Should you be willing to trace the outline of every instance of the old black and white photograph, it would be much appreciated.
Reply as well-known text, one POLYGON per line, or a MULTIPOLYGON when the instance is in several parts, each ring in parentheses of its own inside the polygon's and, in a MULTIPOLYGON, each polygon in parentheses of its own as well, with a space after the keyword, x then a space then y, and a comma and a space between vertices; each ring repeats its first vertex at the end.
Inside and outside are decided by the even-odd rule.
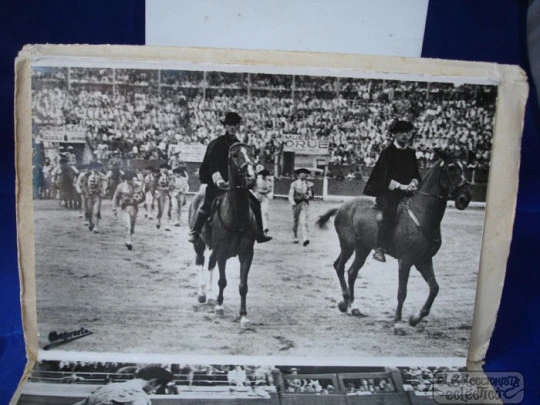
MULTIPOLYGON (((497 85, 487 80, 417 75, 367 74, 353 70, 279 69, 224 65, 162 65, 131 61, 110 63, 65 57, 60 63, 37 61, 31 65, 32 159, 36 298, 39 347, 46 350, 102 352, 262 356, 467 357, 479 268, 496 111, 497 85)), ((396 388, 392 378, 383 385, 396 388)))
POLYGON ((38 361, 24 386, 18 404, 53 404, 57 405, 70 404, 138 403, 167 404, 264 404, 273 405, 304 404, 335 405, 362 404, 423 405, 440 403, 439 392, 434 388, 437 378, 451 379, 464 373, 467 368, 454 365, 393 366, 367 366, 279 365, 162 363, 108 361, 44 360, 38 361))

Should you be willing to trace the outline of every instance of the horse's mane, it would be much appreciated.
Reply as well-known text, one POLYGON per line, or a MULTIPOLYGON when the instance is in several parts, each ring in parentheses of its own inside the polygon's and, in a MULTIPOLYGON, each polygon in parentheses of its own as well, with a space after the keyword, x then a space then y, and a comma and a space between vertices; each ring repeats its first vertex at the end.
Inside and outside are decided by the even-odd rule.
POLYGON ((435 174, 439 172, 442 166, 441 163, 445 161, 444 160, 443 158, 439 158, 435 163, 428 171, 424 177, 421 181, 419 185, 419 189, 421 189, 426 183, 428 179, 431 179, 435 174))
POLYGON ((252 148, 252 146, 246 143, 242 142, 237 142, 230 146, 229 151, 229 156, 231 151, 234 148, 242 147, 243 146, 248 148, 252 148))

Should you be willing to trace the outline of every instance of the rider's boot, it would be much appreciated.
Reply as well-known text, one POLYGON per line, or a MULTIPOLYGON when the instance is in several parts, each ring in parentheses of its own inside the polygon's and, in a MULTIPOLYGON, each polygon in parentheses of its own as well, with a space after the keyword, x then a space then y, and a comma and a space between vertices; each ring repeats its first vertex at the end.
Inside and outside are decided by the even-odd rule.
POLYGON ((191 231, 190 232, 188 240, 191 243, 195 243, 199 240, 200 234, 204 225, 208 218, 209 214, 208 212, 203 210, 199 209, 196 216, 195 222, 191 231))
POLYGON ((378 221, 378 229, 377 242, 373 256, 374 259, 381 262, 386 262, 386 260, 383 247, 387 238, 387 231, 388 227, 384 220, 378 221))

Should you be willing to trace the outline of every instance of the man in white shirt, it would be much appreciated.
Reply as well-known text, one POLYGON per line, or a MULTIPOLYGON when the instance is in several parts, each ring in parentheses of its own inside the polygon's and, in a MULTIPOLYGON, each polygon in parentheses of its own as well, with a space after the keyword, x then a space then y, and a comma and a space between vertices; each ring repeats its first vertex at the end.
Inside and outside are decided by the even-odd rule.
POLYGON ((181 218, 182 208, 186 203, 186 195, 189 190, 189 177, 186 166, 180 165, 173 169, 173 175, 171 181, 170 191, 171 195, 172 215, 175 221, 174 226, 181 226, 181 218))
POLYGON ((88 198, 87 207, 90 218, 89 230, 98 233, 99 220, 101 219, 101 203, 106 194, 107 188, 107 178, 103 172, 103 167, 101 163, 97 162, 91 162, 88 166, 90 173, 87 179, 87 184, 88 198))
POLYGON ((307 177, 310 172, 307 168, 300 168, 294 171, 298 175, 298 179, 291 183, 288 198, 289 202, 293 209, 293 218, 294 222, 293 227, 293 235, 294 233, 293 243, 299 243, 298 236, 298 226, 300 225, 302 230, 303 246, 307 246, 310 242, 308 233, 309 231, 308 225, 309 217, 309 202, 313 197, 313 182, 307 181, 307 177))
POLYGON ((242 366, 236 365, 235 368, 230 370, 227 375, 227 378, 230 385, 239 386, 243 386, 247 380, 246 372, 245 371, 242 366))

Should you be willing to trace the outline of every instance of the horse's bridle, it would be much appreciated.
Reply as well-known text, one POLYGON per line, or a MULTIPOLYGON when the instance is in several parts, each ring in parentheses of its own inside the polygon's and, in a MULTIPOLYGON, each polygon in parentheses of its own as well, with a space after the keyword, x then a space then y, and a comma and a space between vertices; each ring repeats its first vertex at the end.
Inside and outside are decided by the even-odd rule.
MULTIPOLYGON (((448 195, 441 195, 429 193, 422 191, 418 191, 418 193, 424 195, 438 198, 443 200, 448 199, 452 200, 456 198, 458 194, 460 189, 468 185, 469 183, 462 174, 461 180, 457 185, 448 189, 446 193, 448 195)), ((439 173, 439 184, 441 184, 441 175, 443 170, 447 168, 445 161, 440 161, 441 170, 439 173)))
MULTIPOLYGON (((234 187, 229 188, 229 190, 242 189, 247 189, 247 184, 246 173, 247 169, 250 165, 254 167, 254 163, 251 160, 250 156, 246 154, 246 161, 238 168, 241 176, 241 180, 240 184, 234 187)), ((228 158, 230 162, 233 146, 234 148, 243 147, 249 147, 249 145, 245 143, 234 143, 229 150, 228 158)))

